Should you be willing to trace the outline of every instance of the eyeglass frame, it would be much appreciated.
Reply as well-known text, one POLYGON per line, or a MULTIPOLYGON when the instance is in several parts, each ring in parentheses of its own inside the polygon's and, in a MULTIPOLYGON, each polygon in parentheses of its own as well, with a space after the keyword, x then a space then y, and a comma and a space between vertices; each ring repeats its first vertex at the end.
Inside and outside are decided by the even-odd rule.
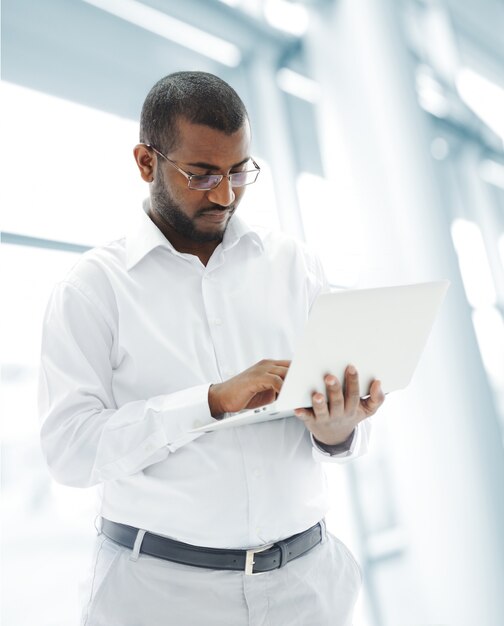
POLYGON ((188 180, 188 189, 196 191, 209 191, 217 188, 225 177, 228 178, 232 188, 237 188, 246 186, 255 183, 261 171, 260 167, 252 157, 248 158, 253 164, 255 168, 254 170, 245 170, 238 172, 232 172, 228 174, 194 174, 190 172, 187 172, 178 166, 177 163, 169 158, 151 144, 143 144, 149 149, 151 149, 165 160, 182 174, 188 180), (207 177, 208 176, 220 177, 218 181, 214 186, 203 189, 192 187, 190 185, 193 178, 207 177), (249 173, 250 172, 256 172, 256 178, 252 181, 243 185, 237 185, 233 186, 232 179, 231 177, 235 174, 249 173))

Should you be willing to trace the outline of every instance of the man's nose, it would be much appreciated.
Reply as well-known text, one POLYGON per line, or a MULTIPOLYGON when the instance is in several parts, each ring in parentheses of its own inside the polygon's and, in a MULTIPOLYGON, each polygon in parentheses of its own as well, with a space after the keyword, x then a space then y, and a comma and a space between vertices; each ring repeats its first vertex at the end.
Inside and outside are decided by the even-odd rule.
POLYGON ((235 194, 231 185, 230 179, 228 177, 224 176, 219 185, 213 189, 210 190, 207 194, 208 199, 214 203, 225 207, 229 206, 233 203, 235 198, 235 194))

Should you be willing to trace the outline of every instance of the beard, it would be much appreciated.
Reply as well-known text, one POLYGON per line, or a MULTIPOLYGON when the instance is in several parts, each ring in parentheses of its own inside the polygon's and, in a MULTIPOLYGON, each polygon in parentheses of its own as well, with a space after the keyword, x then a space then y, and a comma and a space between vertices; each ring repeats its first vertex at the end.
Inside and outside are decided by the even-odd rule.
POLYGON ((229 219, 219 228, 209 231, 202 230, 198 228, 196 220, 207 212, 228 211, 232 215, 236 209, 236 205, 232 205, 225 207, 214 205, 201 209, 191 218, 184 212, 180 204, 177 202, 169 191, 161 175, 160 179, 151 187, 151 199, 153 207, 166 223, 174 229, 177 233, 194 242, 199 243, 205 243, 215 241, 222 241, 223 236, 229 222, 229 219))

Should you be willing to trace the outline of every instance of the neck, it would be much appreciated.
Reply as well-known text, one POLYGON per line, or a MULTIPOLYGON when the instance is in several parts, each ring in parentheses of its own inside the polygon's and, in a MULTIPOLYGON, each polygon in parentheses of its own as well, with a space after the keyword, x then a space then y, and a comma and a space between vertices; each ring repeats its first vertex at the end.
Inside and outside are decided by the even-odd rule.
POLYGON ((150 207, 148 211, 148 215, 155 225, 156 225, 166 238, 178 252, 192 254, 198 257, 202 263, 206 266, 210 258, 217 247, 223 239, 205 242, 197 242, 190 239, 179 233, 169 224, 165 221, 159 213, 150 207))

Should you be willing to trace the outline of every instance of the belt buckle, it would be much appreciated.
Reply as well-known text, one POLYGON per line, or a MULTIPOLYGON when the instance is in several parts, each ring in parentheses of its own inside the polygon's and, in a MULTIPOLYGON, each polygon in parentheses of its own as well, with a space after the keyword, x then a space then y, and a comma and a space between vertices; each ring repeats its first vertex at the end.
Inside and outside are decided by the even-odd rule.
POLYGON ((271 543, 264 546, 257 548, 253 548, 246 551, 245 569, 244 570, 245 575, 259 575, 267 572, 253 572, 253 567, 255 562, 254 559, 255 554, 265 551, 272 547, 275 543, 271 543))

